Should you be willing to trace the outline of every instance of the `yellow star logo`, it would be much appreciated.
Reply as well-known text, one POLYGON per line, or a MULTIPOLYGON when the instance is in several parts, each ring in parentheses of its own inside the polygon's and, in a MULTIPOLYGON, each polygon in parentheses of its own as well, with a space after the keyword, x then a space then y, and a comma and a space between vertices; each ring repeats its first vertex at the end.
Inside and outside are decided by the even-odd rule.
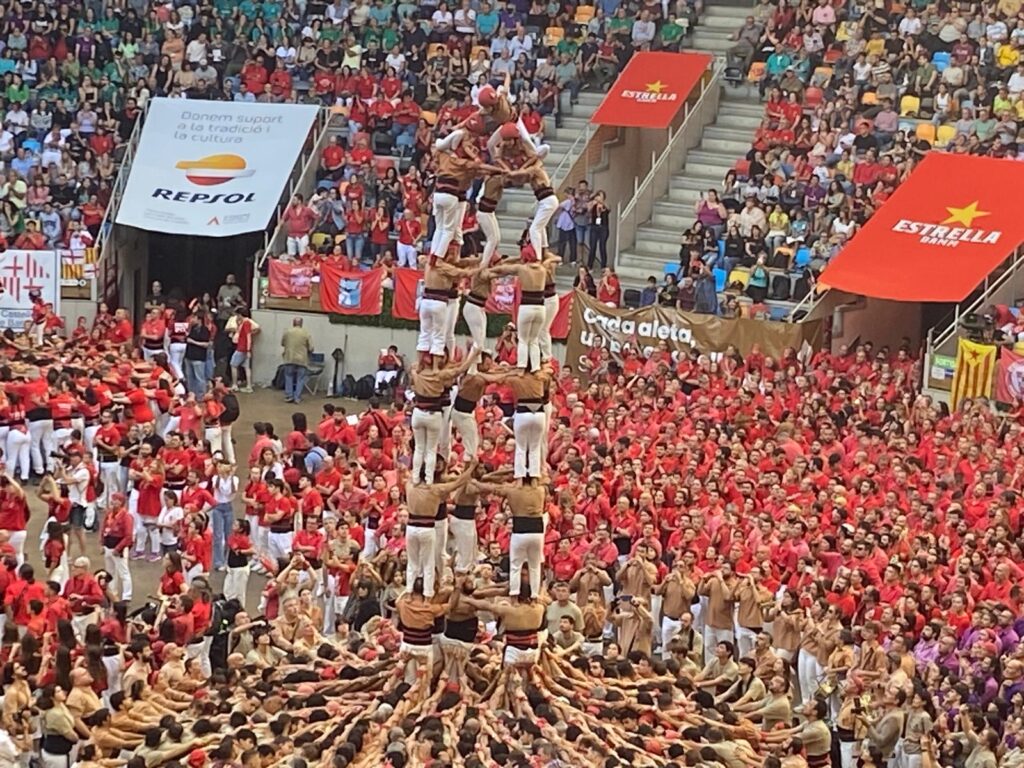
POLYGON ((947 206, 946 209, 950 215, 941 224, 949 224, 954 223, 963 225, 965 227, 971 227, 974 219, 990 215, 989 212, 978 210, 978 201, 974 201, 968 205, 960 208, 947 206))
POLYGON ((659 80, 655 81, 655 82, 646 84, 646 90, 651 93, 659 94, 663 92, 666 87, 666 85, 659 80))

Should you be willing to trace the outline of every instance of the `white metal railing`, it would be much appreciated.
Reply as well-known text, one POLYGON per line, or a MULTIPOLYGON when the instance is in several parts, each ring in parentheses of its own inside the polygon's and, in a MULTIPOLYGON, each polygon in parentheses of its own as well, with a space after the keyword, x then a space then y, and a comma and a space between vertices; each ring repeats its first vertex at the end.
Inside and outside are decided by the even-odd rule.
POLYGON ((954 309, 953 322, 932 339, 931 346, 932 351, 937 350, 948 342, 957 334, 961 316, 976 313, 982 310, 986 304, 993 303, 991 297, 1005 287, 1013 279, 1024 264, 1024 248, 1018 248, 1007 261, 1005 270, 992 281, 987 277, 981 294, 974 300, 965 306, 957 304, 954 309))
POLYGON ((797 313, 804 312, 805 316, 810 314, 814 309, 828 294, 831 289, 827 288, 818 292, 816 287, 812 287, 810 291, 792 308, 786 317, 787 322, 797 322, 797 313))
POLYGON ((587 148, 598 127, 589 121, 583 130, 577 134, 572 144, 551 174, 552 186, 557 191, 570 173, 578 158, 587 148))
POLYGON ((328 108, 322 108, 318 113, 308 151, 305 144, 290 174, 286 188, 282 195, 283 200, 279 200, 272 218, 264 231, 264 244, 262 252, 255 265, 254 276, 257 280, 260 271, 271 253, 278 249, 285 239, 281 216, 290 199, 297 193, 308 187, 315 177, 323 147, 330 134, 329 128, 333 117, 338 117, 328 108))
MULTIPOLYGON (((665 147, 657 157, 652 152, 652 162, 649 170, 642 180, 638 177, 634 178, 633 193, 630 199, 624 204, 620 201, 617 205, 616 218, 614 263, 617 269, 622 246, 623 223, 636 218, 639 213, 638 207, 649 202, 653 205, 653 198, 664 193, 663 189, 655 190, 656 179, 663 178, 666 185, 673 169, 673 160, 678 158, 685 137, 691 134, 691 120, 700 119, 709 94, 718 95, 725 68, 724 62, 713 60, 709 67, 712 73, 710 79, 701 78, 700 93, 697 99, 692 105, 687 101, 684 105, 684 120, 676 130, 668 129, 669 136, 665 147)), ((632 221, 631 237, 635 237, 638 222, 632 221)))
POLYGON ((93 301, 98 301, 98 285, 102 278, 105 259, 113 258, 112 251, 114 219, 125 191, 133 159, 138 147, 142 126, 149 105, 148 101, 146 108, 140 111, 126 145, 111 191, 111 195, 98 230, 97 240, 94 245, 97 255, 94 267, 95 274, 92 282, 91 297, 93 301))

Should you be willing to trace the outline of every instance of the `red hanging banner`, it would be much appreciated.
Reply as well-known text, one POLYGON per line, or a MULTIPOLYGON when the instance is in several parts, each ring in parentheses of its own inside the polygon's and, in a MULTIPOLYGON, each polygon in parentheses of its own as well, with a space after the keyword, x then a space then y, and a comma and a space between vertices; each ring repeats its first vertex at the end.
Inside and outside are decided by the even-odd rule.
POLYGON ((347 315, 378 315, 382 312, 384 267, 365 271, 345 271, 334 265, 325 262, 321 267, 320 302, 323 309, 328 312, 347 315))

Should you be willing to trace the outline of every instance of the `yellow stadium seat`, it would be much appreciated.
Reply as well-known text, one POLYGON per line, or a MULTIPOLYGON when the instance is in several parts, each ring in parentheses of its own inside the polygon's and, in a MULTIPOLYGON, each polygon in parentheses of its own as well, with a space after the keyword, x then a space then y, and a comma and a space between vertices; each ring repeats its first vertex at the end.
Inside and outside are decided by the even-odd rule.
POLYGON ((749 269, 743 268, 736 268, 731 271, 728 277, 727 286, 731 286, 735 283, 741 284, 744 289, 747 287, 750 277, 750 273, 749 269))
POLYGON ((544 39, 547 46, 551 47, 557 45, 557 43, 563 39, 565 35, 565 30, 561 27, 554 26, 546 28, 544 39))
POLYGON ((766 64, 763 62, 754 62, 751 66, 747 76, 748 81, 753 82, 758 82, 764 77, 766 70, 766 64))
POLYGON ((330 241, 330 235, 323 232, 315 232, 310 237, 310 243, 314 249, 319 249, 330 241))
POLYGON ((489 49, 487 46, 477 45, 472 48, 471 55, 471 60, 475 60, 481 52, 485 53, 489 56, 489 49))
POLYGON ((448 50, 446 45, 442 43, 434 43, 429 45, 427 58, 429 59, 442 56, 448 56, 448 50))
POLYGON ((348 116, 350 112, 350 107, 343 105, 333 105, 330 109, 330 114, 335 115, 348 116))
POLYGON ((915 134, 917 138, 926 141, 930 144, 934 145, 936 142, 936 129, 934 125, 923 121, 916 126, 915 134))
POLYGON ((904 95, 900 102, 900 116, 917 116, 920 111, 920 98, 912 95, 904 95))
POLYGON ((433 126, 437 123, 437 112, 423 110, 419 116, 426 121, 428 125, 433 126))
POLYGON ((585 5, 581 5, 577 7, 574 19, 577 24, 587 24, 594 16, 596 12, 595 6, 585 5))
POLYGON ((938 147, 946 147, 952 142, 956 135, 956 130, 955 126, 947 124, 938 126, 935 144, 938 147))
POLYGON ((878 101, 877 94, 873 91, 866 91, 861 98, 861 104, 870 106, 871 105, 877 105, 878 101))
POLYGON ((818 66, 813 72, 811 82, 817 85, 821 85, 829 81, 834 72, 833 67, 827 66, 818 66))

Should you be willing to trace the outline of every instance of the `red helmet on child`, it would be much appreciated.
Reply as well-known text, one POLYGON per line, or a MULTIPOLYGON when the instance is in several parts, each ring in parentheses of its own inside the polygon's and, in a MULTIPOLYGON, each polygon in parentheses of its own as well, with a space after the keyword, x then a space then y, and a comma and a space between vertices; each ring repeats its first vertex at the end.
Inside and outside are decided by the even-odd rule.
POLYGON ((464 121, 464 126, 468 132, 477 135, 481 135, 485 132, 486 128, 484 120, 482 116, 478 114, 473 114, 464 121))
POLYGON ((500 127, 499 131, 499 135, 502 140, 508 140, 520 138, 521 135, 517 123, 507 122, 500 127))
POLYGON ((489 108, 494 106, 498 100, 498 92, 492 85, 484 85, 478 93, 478 103, 483 107, 489 108))

